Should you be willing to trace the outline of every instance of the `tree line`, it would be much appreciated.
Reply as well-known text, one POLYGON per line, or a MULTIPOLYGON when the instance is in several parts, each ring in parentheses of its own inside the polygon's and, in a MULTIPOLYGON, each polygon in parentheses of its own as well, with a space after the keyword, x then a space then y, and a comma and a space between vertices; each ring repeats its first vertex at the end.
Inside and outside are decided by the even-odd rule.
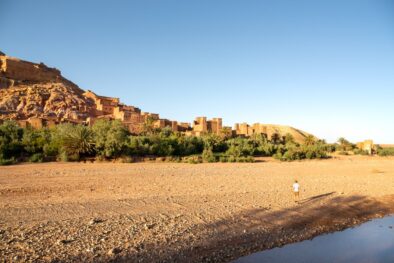
POLYGON ((186 136, 180 133, 174 132, 169 128, 157 129, 148 124, 144 125, 143 132, 139 135, 131 135, 120 121, 98 120, 92 127, 64 123, 52 128, 33 129, 19 127, 15 121, 6 121, 0 125, 0 164, 4 165, 27 161, 31 162, 60 161, 107 160, 119 159, 127 162, 131 162, 140 157, 161 158, 166 161, 196 163, 205 162, 253 162, 255 156, 270 156, 283 161, 327 158, 330 152, 338 150, 348 150, 355 147, 345 139, 338 144, 328 144, 323 140, 317 140, 312 136, 306 137, 303 144, 296 143, 291 133, 283 137, 276 133, 269 138, 264 134, 256 134, 248 138, 240 137, 234 137, 229 133, 224 131, 222 135, 210 134, 198 137, 194 136, 186 136))

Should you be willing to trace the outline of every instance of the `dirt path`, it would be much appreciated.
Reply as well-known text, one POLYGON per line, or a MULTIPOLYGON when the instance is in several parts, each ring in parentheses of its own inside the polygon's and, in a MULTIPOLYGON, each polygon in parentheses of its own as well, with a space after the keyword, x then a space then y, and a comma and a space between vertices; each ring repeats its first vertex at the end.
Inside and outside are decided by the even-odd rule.
POLYGON ((0 167, 0 258, 4 261, 116 261, 141 262, 164 261, 172 262, 229 261, 249 253, 313 237, 318 234, 340 229, 391 213, 394 209, 394 158, 355 156, 329 160, 283 163, 272 161, 249 164, 202 164, 198 165, 163 163, 114 164, 110 163, 94 164, 64 163, 28 164, 5 167, 0 167), (301 182, 301 201, 299 205, 294 203, 290 187, 295 177, 301 182))

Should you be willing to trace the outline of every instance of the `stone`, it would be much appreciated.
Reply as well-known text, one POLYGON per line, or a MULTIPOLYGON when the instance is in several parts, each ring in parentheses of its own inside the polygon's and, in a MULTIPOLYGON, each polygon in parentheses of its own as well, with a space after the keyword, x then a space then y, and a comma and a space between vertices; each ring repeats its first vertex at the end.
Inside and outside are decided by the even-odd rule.
POLYGON ((107 254, 110 256, 116 255, 120 253, 122 250, 122 249, 118 247, 113 247, 115 248, 110 249, 107 254))
POLYGON ((104 222, 104 220, 99 218, 94 218, 90 220, 88 224, 91 225, 93 225, 104 222))

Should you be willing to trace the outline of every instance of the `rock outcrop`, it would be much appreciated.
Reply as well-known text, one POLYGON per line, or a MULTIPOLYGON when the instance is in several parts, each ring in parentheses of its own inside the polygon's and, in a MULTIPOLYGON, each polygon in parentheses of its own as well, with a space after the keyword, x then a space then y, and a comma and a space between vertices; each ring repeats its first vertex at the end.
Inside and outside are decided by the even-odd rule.
POLYGON ((48 67, 42 63, 34 63, 7 56, 0 52, 0 120, 12 119, 17 121, 23 127, 30 126, 37 128, 54 125, 64 122, 70 122, 91 125, 98 119, 119 119, 130 132, 136 134, 140 133, 146 122, 152 123, 154 129, 168 127, 177 132, 182 132, 188 135, 198 136, 208 133, 221 134, 229 132, 241 136, 250 136, 257 133, 264 133, 269 138, 276 134, 282 137, 290 133, 297 142, 302 142, 310 134, 288 126, 260 124, 249 125, 246 123, 236 124, 234 130, 229 127, 222 126, 222 118, 214 118, 208 121, 206 117, 198 117, 193 123, 193 127, 190 123, 173 121, 160 118, 159 114, 143 112, 137 107, 122 104, 119 98, 100 96, 89 90, 85 91, 81 89, 75 84, 63 77, 58 69, 48 67))
POLYGON ((84 91, 74 84, 61 76, 61 72, 56 69, 48 67, 42 63, 37 64, 10 57, 5 55, 0 55, 0 119, 7 119, 24 120, 32 117, 56 119, 60 121, 66 119, 78 122, 83 122, 87 118, 94 108, 94 102, 83 95, 84 91))

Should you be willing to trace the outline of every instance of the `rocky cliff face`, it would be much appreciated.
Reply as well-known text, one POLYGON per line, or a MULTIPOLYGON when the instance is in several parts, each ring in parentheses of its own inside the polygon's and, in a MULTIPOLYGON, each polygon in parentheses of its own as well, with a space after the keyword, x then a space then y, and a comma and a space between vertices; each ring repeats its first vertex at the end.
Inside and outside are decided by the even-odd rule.
POLYGON ((83 96, 84 91, 76 85, 62 77, 60 71, 56 69, 49 68, 43 64, 37 64, 2 55, 0 57, 0 119, 13 119, 22 120, 31 117, 63 119, 68 119, 78 121, 84 121, 92 111, 94 107, 94 102, 90 99, 83 96))

